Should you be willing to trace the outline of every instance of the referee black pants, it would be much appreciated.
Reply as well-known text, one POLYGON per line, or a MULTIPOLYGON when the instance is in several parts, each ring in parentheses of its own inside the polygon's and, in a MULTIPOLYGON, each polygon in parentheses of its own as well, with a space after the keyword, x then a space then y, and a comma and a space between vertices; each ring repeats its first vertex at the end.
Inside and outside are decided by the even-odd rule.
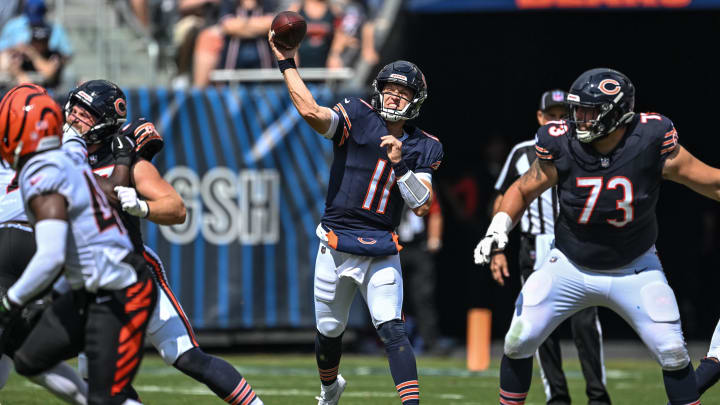
MULTIPOLYGON (((591 307, 583 310, 570 317, 571 327, 574 342, 577 348, 582 371, 586 382, 586 392, 589 405, 606 405, 611 404, 610 398, 603 381, 604 367, 602 353, 602 344, 597 307, 591 307)), ((562 367, 562 359, 557 328, 538 349, 537 356, 543 375, 543 381, 547 396, 547 405, 559 405, 572 404, 565 376, 562 367)), ((534 239, 522 237, 519 258, 520 269, 523 282, 527 279, 534 270, 535 258, 535 244, 534 239)))

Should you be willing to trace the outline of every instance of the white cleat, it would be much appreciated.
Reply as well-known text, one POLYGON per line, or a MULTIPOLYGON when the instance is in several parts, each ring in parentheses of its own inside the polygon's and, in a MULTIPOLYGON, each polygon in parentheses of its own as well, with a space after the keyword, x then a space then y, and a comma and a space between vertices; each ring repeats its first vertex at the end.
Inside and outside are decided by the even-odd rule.
POLYGON ((315 398, 319 401, 317 405, 338 405, 340 397, 345 389, 347 383, 343 377, 339 373, 336 380, 332 385, 326 386, 321 384, 321 395, 315 398))

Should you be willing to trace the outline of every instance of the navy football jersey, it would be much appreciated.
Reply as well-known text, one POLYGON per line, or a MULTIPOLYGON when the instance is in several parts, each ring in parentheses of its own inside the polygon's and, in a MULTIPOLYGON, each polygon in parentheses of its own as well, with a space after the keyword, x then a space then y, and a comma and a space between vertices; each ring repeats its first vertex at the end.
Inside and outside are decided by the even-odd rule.
MULTIPOLYGON (((113 172, 115 165, 114 157, 113 157, 110 143, 104 143, 98 150, 93 153, 88 155, 88 162, 95 174, 104 177, 109 177, 113 172)), ((144 246, 143 242, 140 222, 140 218, 129 214, 121 209, 117 209, 123 224, 128 231, 130 239, 133 245, 135 252, 144 253, 144 246)))
MULTIPOLYGON (((358 98, 346 98, 332 108, 340 120, 332 139, 334 146, 334 157, 331 167, 326 205, 322 223, 331 229, 379 231, 388 231, 393 232, 400 222, 404 201, 395 183, 396 179, 388 158, 386 147, 380 148, 381 136, 389 135, 384 119, 366 102, 358 98)), ((431 173, 440 165, 443 155, 442 146, 439 139, 407 124, 404 128, 405 134, 401 139, 403 160, 410 169, 416 173, 431 173)))
POLYGON ((580 143, 572 134, 574 126, 564 121, 554 121, 539 129, 536 139, 536 152, 539 159, 554 162, 558 173, 558 195, 560 210, 555 226, 555 244, 566 256, 579 265, 594 269, 613 269, 627 264, 650 248, 656 241, 658 228, 655 212, 665 160, 678 145, 677 134, 672 122, 661 114, 637 114, 629 124, 623 138, 614 150, 607 155, 601 155, 589 144, 580 143))

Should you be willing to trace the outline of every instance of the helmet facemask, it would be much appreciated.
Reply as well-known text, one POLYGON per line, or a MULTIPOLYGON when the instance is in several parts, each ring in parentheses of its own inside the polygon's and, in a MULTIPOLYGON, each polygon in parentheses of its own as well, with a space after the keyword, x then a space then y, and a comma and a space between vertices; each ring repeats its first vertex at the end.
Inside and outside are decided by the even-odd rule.
MULTIPOLYGON (((402 120, 410 120, 416 118, 419 114, 420 108, 427 97, 428 93, 424 75, 414 64, 406 61, 397 61, 387 65, 381 69, 373 83, 373 94, 371 100, 372 107, 380 114, 383 119, 389 122, 396 122, 402 120), (412 91, 412 100, 406 97, 402 97, 408 104, 400 110, 386 107, 384 102, 386 94, 385 89, 388 83, 393 83, 412 91)), ((393 93, 393 97, 398 96, 393 93)))
POLYGON ((634 114, 632 111, 620 115, 622 112, 616 107, 622 100, 624 93, 620 92, 612 101, 597 104, 595 103, 583 103, 573 99, 572 94, 568 95, 568 102, 570 106, 570 121, 576 124, 575 133, 578 140, 584 143, 588 143, 608 135, 631 120, 634 114), (587 119, 588 112, 579 116, 578 108, 597 110, 597 114, 591 119, 587 119), (581 124, 587 129, 584 130, 580 129, 581 124))
POLYGON ((81 137, 89 144, 96 144, 104 141, 108 131, 120 126, 120 123, 110 122, 113 119, 107 118, 103 119, 97 112, 93 111, 92 107, 87 105, 79 100, 71 98, 68 102, 65 107, 66 124, 63 128, 64 132, 71 130, 81 137), (91 123, 74 113, 71 109, 75 106, 80 107, 89 113, 95 119, 95 123, 91 123), (89 129, 82 133, 76 128, 72 124, 79 121, 89 129), (71 121, 71 115, 73 118, 71 121))
POLYGON ((97 144, 107 141, 126 121, 127 110, 125 106, 126 98, 122 90, 113 83, 103 80, 90 80, 80 85, 71 92, 65 105, 65 117, 70 126, 78 121, 82 122, 82 129, 72 128, 89 144, 97 144), (72 111, 76 107, 80 108, 94 118, 94 123, 88 122, 86 117, 80 116, 72 111), (73 119, 70 119, 72 113, 73 119))
MULTIPOLYGON (((379 113, 386 121, 395 122, 401 120, 407 120, 415 118, 419 113, 420 106, 424 100, 424 98, 417 97, 417 92, 413 91, 414 94, 411 100, 399 94, 394 94, 386 93, 384 90, 386 83, 382 83, 378 84, 383 88, 378 88, 377 80, 374 84, 377 100, 374 104, 379 113), (401 110, 390 108, 385 106, 385 97, 386 95, 399 98, 406 101, 406 105, 401 110)), ((411 90, 408 86, 403 86, 411 90)))

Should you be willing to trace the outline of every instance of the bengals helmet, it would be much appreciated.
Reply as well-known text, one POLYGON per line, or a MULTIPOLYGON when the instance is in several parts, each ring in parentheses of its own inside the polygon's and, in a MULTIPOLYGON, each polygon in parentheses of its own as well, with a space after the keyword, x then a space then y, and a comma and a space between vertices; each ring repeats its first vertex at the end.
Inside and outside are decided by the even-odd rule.
POLYGON ((609 68, 597 68, 586 71, 576 79, 567 95, 567 101, 570 107, 570 121, 576 123, 583 122, 588 126, 586 130, 575 129, 577 139, 582 142, 587 143, 599 138, 606 136, 621 126, 627 124, 634 115, 635 89, 629 78, 620 72, 609 68), (589 122, 581 121, 577 114, 578 107, 590 108, 598 110, 598 116, 589 122))
POLYGON ((90 80, 80 85, 70 92, 64 108, 65 117, 70 125, 69 119, 73 106, 79 105, 95 117, 95 122, 86 133, 80 134, 88 144, 93 144, 103 142, 116 133, 125 122, 127 114, 125 94, 118 86, 111 82, 104 80, 90 80))
POLYGON ((60 108, 41 86, 23 84, 15 87, 8 92, 0 102, 0 154, 5 161, 11 165, 14 169, 18 169, 18 162, 21 157, 46 150, 60 147, 63 122, 63 116, 60 108))
POLYGON ((399 60, 385 66, 381 69, 373 83, 373 94, 371 99, 371 103, 373 107, 385 120, 389 121, 408 120, 416 118, 419 114, 420 108, 427 97, 427 84, 424 75, 416 65, 407 61, 399 60), (413 98, 403 110, 388 109, 384 107, 384 100, 383 89, 387 83, 395 83, 410 88, 414 93, 413 98))

